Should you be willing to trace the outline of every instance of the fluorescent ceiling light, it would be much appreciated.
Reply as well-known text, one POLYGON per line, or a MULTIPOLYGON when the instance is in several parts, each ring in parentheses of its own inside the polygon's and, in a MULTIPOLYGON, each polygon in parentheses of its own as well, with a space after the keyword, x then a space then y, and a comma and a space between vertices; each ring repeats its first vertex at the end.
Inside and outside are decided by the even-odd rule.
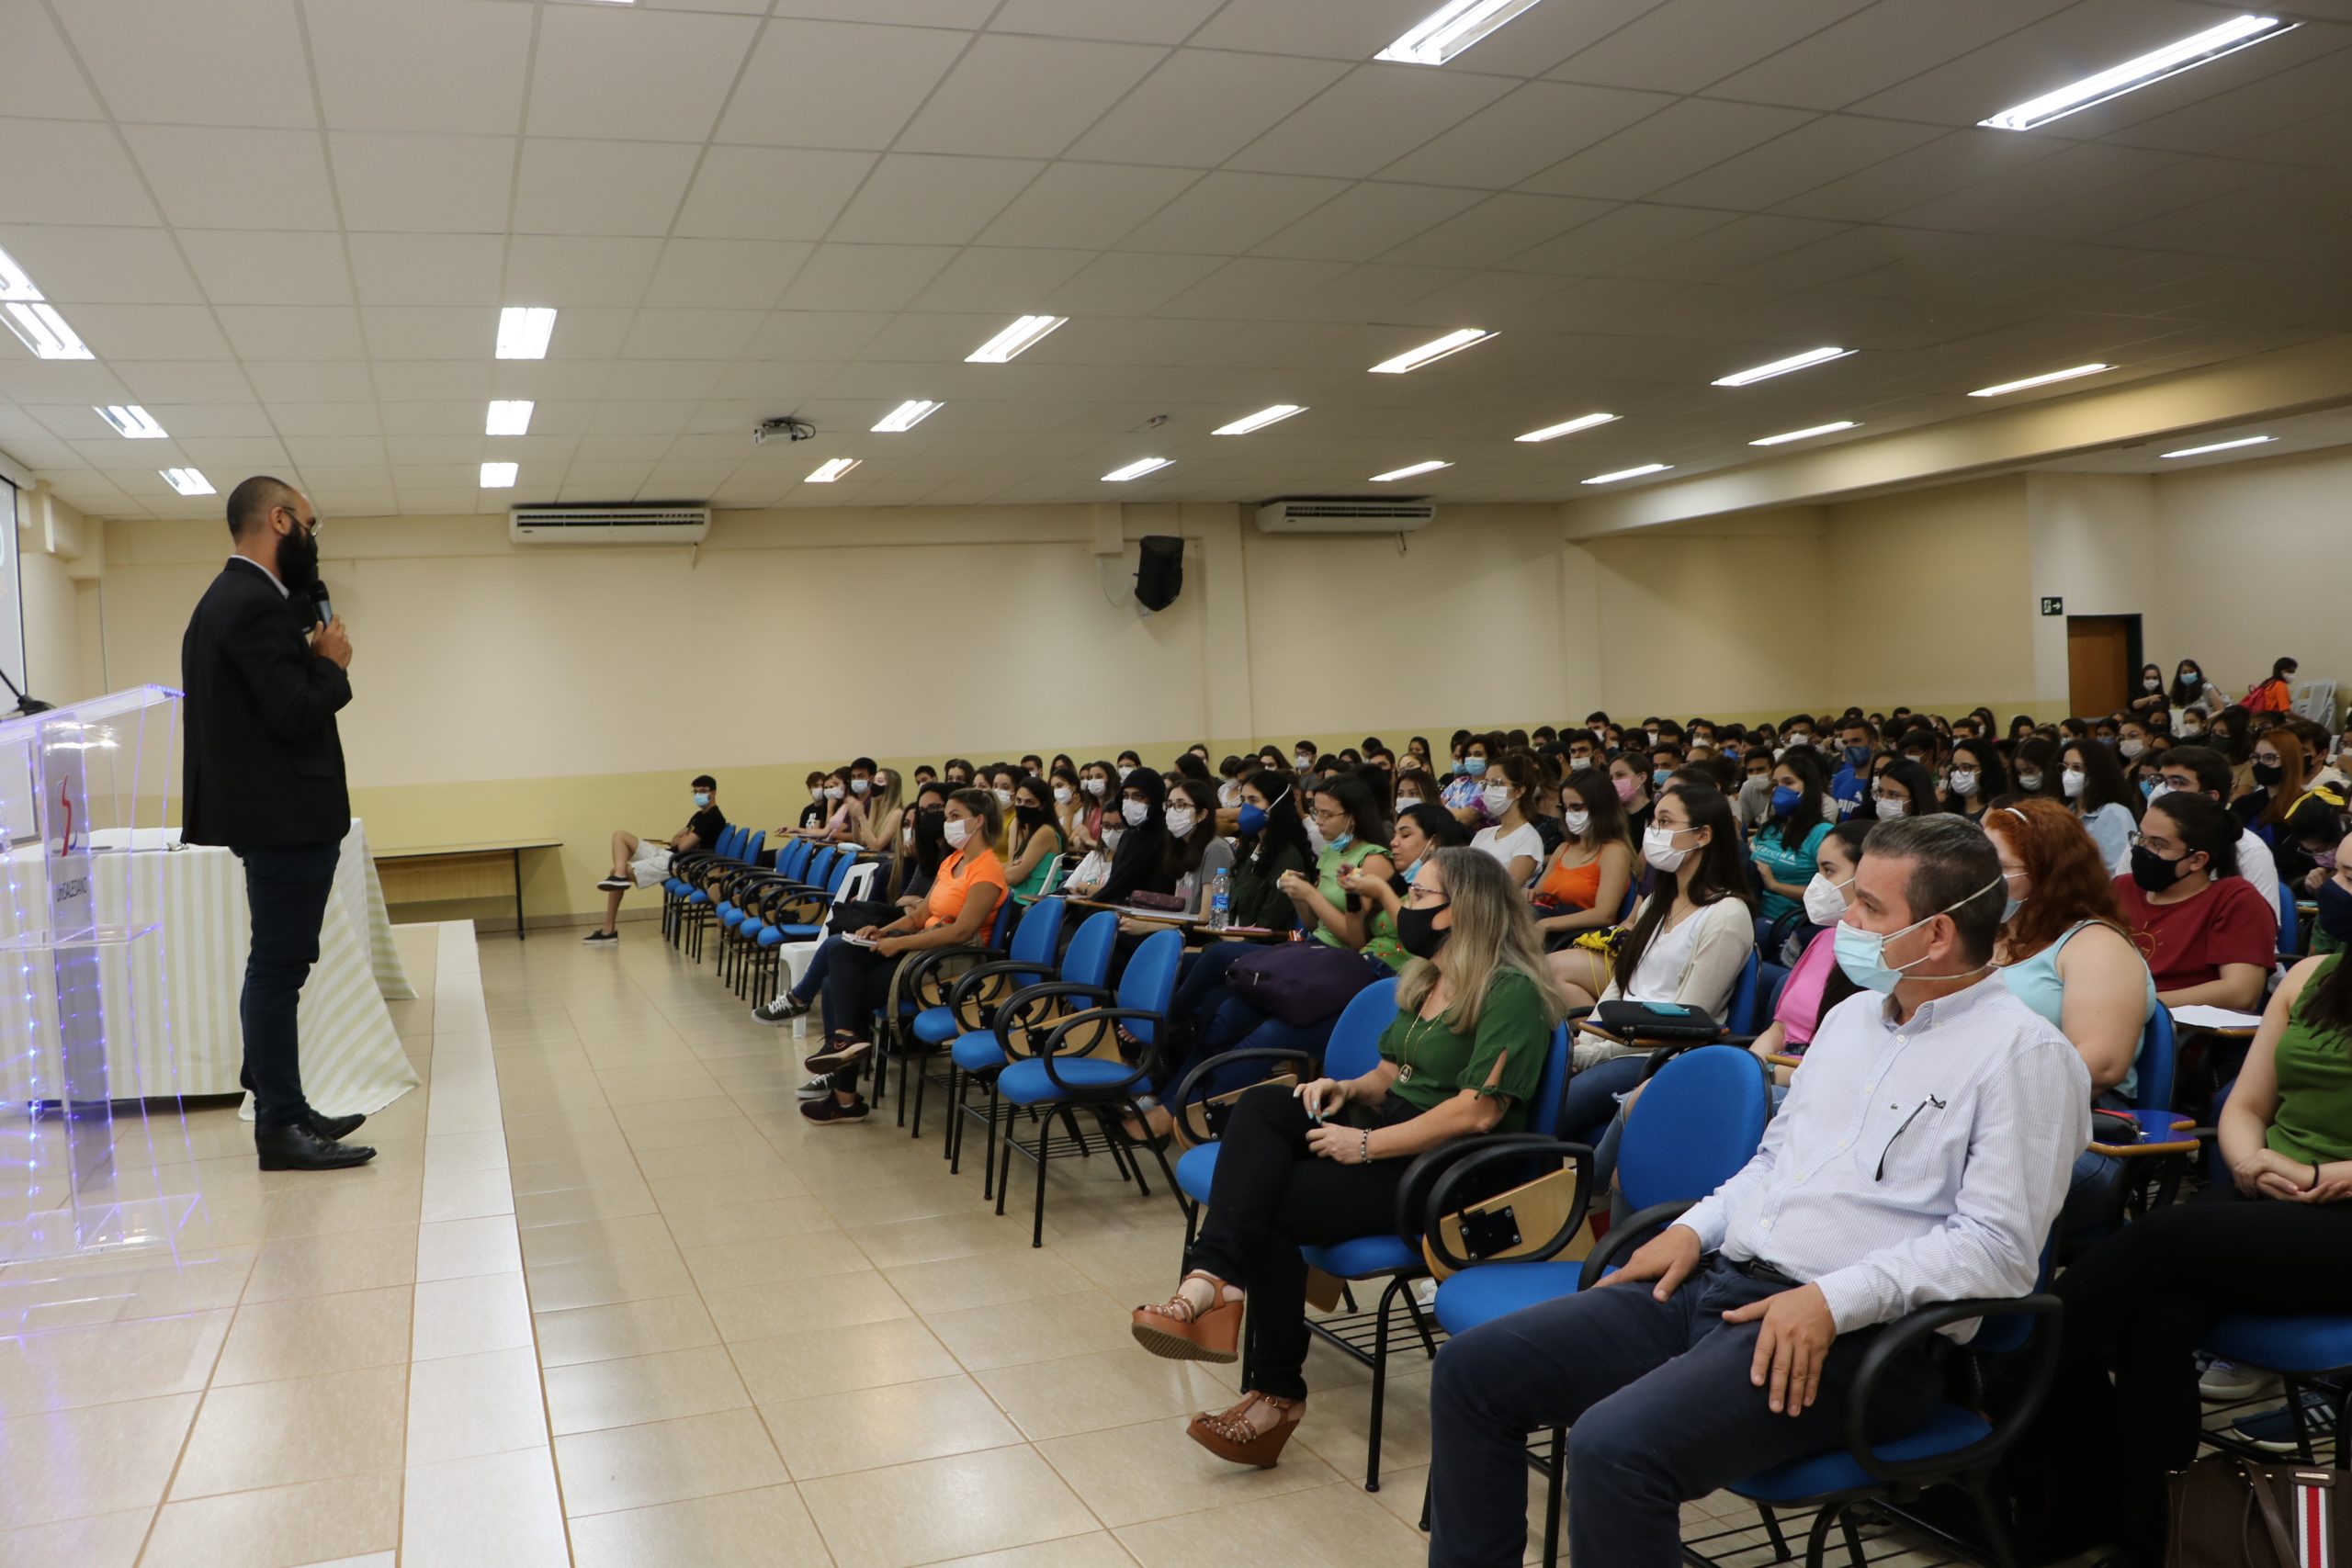
POLYGON ((40 301, 42 296, 27 273, 4 250, 0 250, 0 300, 40 301))
POLYGON ((1450 0, 1374 56, 1381 61, 1432 65, 1442 64, 1464 51, 1535 5, 1538 0, 1450 0))
POLYGON ((191 497, 216 494, 214 487, 198 469, 192 468, 174 468, 158 471, 179 495, 191 497))
POLYGON ((937 401, 910 400, 901 403, 870 429, 876 433, 902 433, 910 429, 943 405, 937 401))
POLYGON ((1495 332, 1479 329, 1462 329, 1371 367, 1371 373, 1388 374, 1404 374, 1454 354, 1497 335, 1495 332))
POLYGON ((824 463, 807 476, 804 483, 829 483, 835 482, 860 465, 861 460, 852 457, 836 457, 824 463))
POLYGON ((1720 387, 1741 387, 1846 356, 1856 351, 1838 347, 1820 347, 1737 372, 1715 380, 1711 384, 1720 387))
POLYGON ((485 434, 491 435, 520 435, 527 434, 535 408, 534 401, 526 400, 493 400, 489 402, 485 434))
POLYGON ((1066 322, 1068 318, 1047 315, 1025 315, 1017 320, 967 357, 967 363, 1006 363, 1033 346, 1066 322))
POLYGON ((1383 482, 1398 480, 1448 468, 1452 466, 1451 462, 1432 460, 1415 464, 1371 477, 1373 482, 1383 482))
POLYGON ((13 301, 6 304, 5 319, 15 335, 39 358, 53 360, 92 359, 96 356, 51 306, 46 303, 13 301))
POLYGON ((1104 481, 1122 482, 1134 479, 1170 465, 1173 460, 1161 457, 1146 457, 1101 476, 1104 481))
POLYGON ((2011 107, 1977 123, 1984 127, 2014 130, 2030 130, 2158 82, 2289 30, 2296 25, 2270 17, 2243 14, 2215 27, 2011 107))
POLYGON ((501 312, 496 342, 496 357, 502 359, 542 359, 546 356, 558 312, 553 307, 505 307, 501 312))
POLYGON ((1237 435, 1250 434, 1305 412, 1305 405, 1277 403, 1217 428, 1211 433, 1216 435, 1237 435))
POLYGON ((485 462, 481 465, 480 484, 481 488, 512 488, 517 483, 518 463, 510 462, 485 462))
POLYGON ((1605 484, 1668 470, 1672 466, 1660 463, 1651 463, 1588 478, 1580 482, 1589 485, 1605 484))
POLYGON ((2263 434, 2198 446, 2160 454, 2164 458, 2180 458, 2267 443, 2277 439, 2274 435, 2263 434))
POLYGON ((2105 371, 2113 367, 2106 363, 2098 361, 2003 383, 1973 391, 1968 395, 1977 398, 1994 397, 2105 371))
POLYGON ((135 405, 107 405, 94 408, 99 417, 124 437, 131 439, 164 439, 168 433, 141 407, 135 405))
POLYGON ((1542 443, 1580 431, 1616 421, 1621 417, 1612 413, 1596 412, 1527 433, 1513 438, 1519 443, 1542 443))
POLYGON ((1805 439, 1857 427, 1859 422, 1847 420, 1829 423, 1754 440, 1747 444, 1753 446, 1770 446, 1805 439))

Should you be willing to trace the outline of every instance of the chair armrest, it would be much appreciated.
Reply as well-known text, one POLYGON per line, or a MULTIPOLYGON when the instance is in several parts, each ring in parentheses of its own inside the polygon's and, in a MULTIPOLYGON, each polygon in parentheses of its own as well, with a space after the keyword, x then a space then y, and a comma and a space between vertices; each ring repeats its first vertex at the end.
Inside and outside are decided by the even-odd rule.
POLYGON ((2003 1452, 2032 1424, 2045 1402, 2055 1376, 2063 1329, 2063 1305, 2054 1295, 2039 1293, 2019 1298, 1963 1300, 1932 1304, 1907 1314, 1883 1330, 1865 1352, 1849 1399, 1845 1434, 1849 1453, 1865 1471, 1881 1481, 1897 1483, 1948 1475, 1978 1467, 2003 1452), (1867 1431, 1868 1415, 1878 1385, 1895 1359, 1918 1347, 1944 1327, 1975 1319, 2020 1314, 2042 1319, 2034 1331, 2030 1362, 2018 1399, 1984 1438, 1961 1450, 1918 1460, 1885 1460, 1872 1451, 1867 1431))
MULTIPOLYGON (((944 1002, 950 1009, 959 1009, 984 982, 1004 976, 1043 976, 1051 973, 1051 964, 1014 963, 1001 957, 982 963, 956 976, 944 1002)), ((942 951, 984 954, 1000 951, 976 948, 942 951)), ((1049 983, 1041 977, 1032 984, 1049 983)))
POLYGON ((1472 1175, 1502 1162, 1545 1152, 1575 1164, 1577 1181, 1569 1211, 1559 1228, 1533 1251, 1495 1262, 1534 1262, 1551 1259, 1575 1238, 1583 1224, 1591 1196, 1594 1154, 1589 1146, 1538 1134, 1502 1134, 1453 1141, 1421 1156, 1400 1186, 1397 1222, 1399 1235, 1408 1240, 1419 1237, 1443 1268, 1455 1273, 1481 1264, 1482 1260, 1457 1257, 1445 1240, 1440 1220, 1467 1205, 1456 1196, 1472 1175), (1407 1211, 1419 1166, 1437 1156, 1448 1156, 1416 1213, 1407 1211))
POLYGON ((1073 982, 1056 981, 1025 987, 1005 999, 998 1008, 991 1024, 999 1043, 1008 1059, 1029 1055, 1027 1052, 1015 1050, 1010 1037, 1010 1027, 1018 1015, 1030 1006, 1065 997, 1086 997, 1105 1004, 1115 1001, 1115 994, 1107 988, 1073 982))
POLYGON ((1163 1035, 1167 1023, 1166 1016, 1158 1010, 1131 1008, 1095 1008, 1073 1014, 1055 1026, 1034 1058, 1041 1064, 1049 1081, 1067 1093, 1100 1098, 1118 1098, 1148 1077, 1153 1053, 1148 1052, 1144 1059, 1130 1067, 1127 1077, 1116 1084, 1082 1086, 1067 1083, 1059 1075, 1056 1062, 1064 1038, 1069 1032, 1082 1025, 1098 1026, 1114 1020, 1141 1020, 1158 1023, 1163 1035))
POLYGON ((1284 1062, 1306 1067, 1312 1065, 1312 1056, 1304 1051, 1280 1048, 1251 1048, 1223 1053, 1204 1059, 1184 1076, 1171 1096, 1171 1102, 1165 1107, 1180 1123, 1188 1140, 1196 1145, 1217 1141, 1204 1123, 1196 1132, 1190 1117, 1198 1102, 1193 1100, 1193 1090, 1211 1072, 1225 1066, 1246 1061, 1284 1062))
POLYGON ((1591 1289, 1600 1281, 1604 1272, 1650 1232, 1663 1230, 1696 1205, 1690 1201, 1678 1201, 1657 1204, 1635 1213, 1622 1223, 1611 1225, 1608 1235, 1585 1260, 1578 1282, 1579 1290, 1591 1289))
POLYGON ((1783 1067, 1793 1070, 1801 1066, 1804 1058, 1801 1055, 1781 1053, 1775 1053, 1764 1058, 1770 1065, 1776 1067, 1783 1067))

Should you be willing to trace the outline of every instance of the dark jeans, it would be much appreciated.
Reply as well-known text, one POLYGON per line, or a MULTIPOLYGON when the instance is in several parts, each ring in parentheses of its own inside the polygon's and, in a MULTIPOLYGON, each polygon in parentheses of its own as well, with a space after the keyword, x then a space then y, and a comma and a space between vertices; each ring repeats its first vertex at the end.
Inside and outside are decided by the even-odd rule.
POLYGON ((826 980, 832 954, 842 945, 839 936, 828 936, 820 942, 802 976, 789 989, 789 994, 804 1004, 813 1002, 821 991, 826 980))
POLYGON ((1611 1136, 1620 1111, 1619 1098, 1637 1088, 1650 1057, 1645 1052, 1611 1058, 1575 1072, 1568 1084, 1561 1122, 1561 1135, 1566 1140, 1596 1148, 1595 1191, 1605 1190, 1615 1164, 1616 1139, 1611 1136))
MULTIPOLYGON (((1314 1123, 1290 1089, 1265 1084, 1238 1100, 1222 1136, 1207 1212, 1186 1264, 1248 1291, 1252 1350, 1250 1387, 1278 1398, 1302 1398, 1307 1393, 1302 1372, 1310 1337, 1305 1319, 1306 1269, 1298 1249, 1394 1230, 1396 1194, 1410 1158, 1378 1159, 1370 1164, 1342 1164, 1310 1154, 1306 1139, 1314 1123)), ((1376 1112, 1365 1113, 1371 1125, 1391 1125, 1418 1114, 1413 1107, 1392 1095, 1376 1112)))
MULTIPOLYGON (((838 1033, 859 1039, 870 1035, 874 1013, 887 1002, 890 981, 901 959, 883 956, 872 949, 834 937, 820 944, 817 960, 826 967, 821 987, 823 1025, 828 1043, 838 1033)), ((854 1065, 831 1075, 831 1082, 837 1092, 854 1091, 860 1072, 854 1065)))
POLYGON ((338 843, 237 850, 245 873, 252 939, 239 1010, 244 1051, 241 1082, 254 1094, 257 1126, 287 1125, 303 1121, 311 1112, 302 1089, 299 1054, 298 1011, 301 988, 319 954, 319 935, 339 855, 338 843))
MULTIPOLYGON (((1718 1258, 1708 1258, 1668 1303, 1656 1302, 1648 1286, 1601 1287, 1536 1304, 1453 1338, 1438 1354, 1430 1396, 1433 1463, 1430 1480, 1431 1568, 1517 1568, 1525 1554, 1527 1506, 1523 1444, 1528 1433, 1568 1426, 1568 1562, 1615 1568, 1679 1568, 1680 1506, 1787 1460, 1843 1448, 1848 1394, 1874 1330, 1838 1337, 1825 1362, 1817 1402, 1798 1416, 1773 1414, 1749 1376, 1759 1325, 1724 1325, 1720 1314, 1784 1288, 1747 1279, 1718 1258)), ((1932 1357, 1926 1353, 1894 1369, 1871 1427, 1882 1441, 1917 1427, 1941 1395, 1941 1380, 1932 1357)))
POLYGON ((2114 1373, 2113 1389, 2094 1384, 2092 1396, 2113 1399, 2113 1417, 2099 1428, 2113 1434, 2118 1476, 2108 1498, 2119 1528, 2119 1543, 2154 1560, 2164 1545, 2165 1475, 2194 1459, 2202 1410, 2192 1352, 2218 1317, 2238 1312, 2339 1313, 2352 1310, 2352 1204, 2310 1206, 2267 1199, 2244 1200, 2225 1176, 2195 1202, 2159 1209, 2088 1249, 2058 1278, 2053 1290, 2066 1307, 2061 1391, 2081 1390, 2083 1374, 2114 1373))

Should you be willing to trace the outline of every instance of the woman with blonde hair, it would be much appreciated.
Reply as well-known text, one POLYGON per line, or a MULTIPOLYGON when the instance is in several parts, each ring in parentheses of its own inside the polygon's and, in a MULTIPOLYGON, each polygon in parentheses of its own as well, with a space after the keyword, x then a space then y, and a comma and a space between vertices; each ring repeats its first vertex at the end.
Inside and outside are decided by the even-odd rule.
POLYGON ((1415 1156, 1455 1137, 1522 1127, 1566 999, 1549 974, 1525 896, 1491 855, 1473 848, 1444 848, 1422 859, 1397 924, 1410 959, 1397 982, 1397 1011, 1380 1039, 1378 1066, 1352 1080, 1318 1079, 1294 1089, 1263 1084, 1239 1098, 1225 1128, 1207 1211, 1176 1292, 1165 1304, 1136 1308, 1131 1329, 1144 1348, 1166 1359, 1236 1361, 1245 1296, 1252 1302, 1252 1357, 1242 1401, 1226 1412, 1194 1416, 1187 1435, 1223 1460, 1271 1467, 1298 1424, 1306 1398, 1306 1268, 1299 1250, 1392 1228, 1400 1182, 1415 1156))
POLYGON ((891 850, 899 839, 902 818, 902 775, 898 769, 878 769, 873 773, 867 792, 861 800, 852 800, 852 834, 858 844, 869 852, 891 850))

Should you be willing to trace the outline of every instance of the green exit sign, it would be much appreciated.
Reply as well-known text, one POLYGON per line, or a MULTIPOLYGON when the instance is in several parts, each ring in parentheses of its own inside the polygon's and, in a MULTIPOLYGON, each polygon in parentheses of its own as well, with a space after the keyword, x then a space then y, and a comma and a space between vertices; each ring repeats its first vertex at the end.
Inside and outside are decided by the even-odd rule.
POLYGON ((2052 596, 2042 596, 2040 601, 2041 616, 2057 616, 2064 615, 2064 602, 2062 597, 2052 596))

